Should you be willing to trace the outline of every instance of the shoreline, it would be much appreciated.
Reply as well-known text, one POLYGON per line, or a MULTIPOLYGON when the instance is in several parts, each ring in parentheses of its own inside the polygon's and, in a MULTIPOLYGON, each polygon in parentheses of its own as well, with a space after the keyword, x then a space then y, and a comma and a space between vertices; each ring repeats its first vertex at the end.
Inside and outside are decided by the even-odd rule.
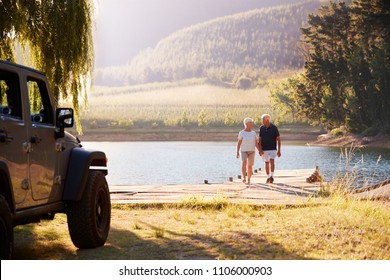
MULTIPOLYGON (((105 142, 110 141, 121 142, 130 141, 217 141, 236 141, 238 132, 234 131, 213 132, 205 131, 156 131, 154 132, 140 132, 128 133, 124 132, 114 133, 88 133, 78 136, 81 141, 105 142)), ((281 133, 282 146, 284 141, 294 141, 305 142, 309 145, 316 146, 347 147, 355 146, 360 147, 390 148, 390 137, 386 135, 371 137, 364 137, 357 135, 337 136, 333 136, 329 134, 316 134, 294 133, 281 133)))
MULTIPOLYGON (((203 133, 195 132, 148 132, 136 134, 125 133, 107 134, 86 134, 79 137, 81 141, 118 141, 116 142, 125 141, 237 141, 237 136, 238 132, 201 132, 203 133)), ((282 141, 302 141, 315 141, 317 137, 316 135, 300 134, 283 134, 282 141)))
POLYGON ((312 145, 321 146, 345 147, 363 147, 382 148, 386 148, 390 149, 390 135, 381 135, 368 137, 364 137, 360 135, 356 135, 350 134, 352 135, 335 136, 328 134, 320 134, 314 142, 308 144, 312 145))

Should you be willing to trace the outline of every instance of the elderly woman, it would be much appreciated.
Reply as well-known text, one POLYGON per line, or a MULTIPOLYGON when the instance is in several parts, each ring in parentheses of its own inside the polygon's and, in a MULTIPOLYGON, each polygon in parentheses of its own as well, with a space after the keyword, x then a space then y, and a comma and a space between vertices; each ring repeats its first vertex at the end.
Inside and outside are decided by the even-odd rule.
POLYGON ((244 183, 250 184, 250 180, 252 175, 252 167, 254 163, 255 157, 255 147, 260 151, 258 134, 252 130, 253 124, 253 119, 247 117, 243 121, 245 128, 239 132, 238 136, 237 149, 237 153, 236 157, 239 158, 241 150, 242 168, 242 179, 244 183), (246 181, 246 173, 249 179, 246 181))

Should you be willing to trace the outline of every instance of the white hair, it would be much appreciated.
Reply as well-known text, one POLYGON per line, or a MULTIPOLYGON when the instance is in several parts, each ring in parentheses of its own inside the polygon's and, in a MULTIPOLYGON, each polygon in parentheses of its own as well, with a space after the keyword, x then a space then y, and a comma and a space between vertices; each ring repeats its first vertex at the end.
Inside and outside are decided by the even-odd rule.
POLYGON ((267 119, 269 119, 270 121, 271 118, 269 114, 263 114, 261 117, 262 120, 267 119))
POLYGON ((252 118, 246 117, 243 122, 244 124, 245 125, 250 122, 254 122, 252 118))

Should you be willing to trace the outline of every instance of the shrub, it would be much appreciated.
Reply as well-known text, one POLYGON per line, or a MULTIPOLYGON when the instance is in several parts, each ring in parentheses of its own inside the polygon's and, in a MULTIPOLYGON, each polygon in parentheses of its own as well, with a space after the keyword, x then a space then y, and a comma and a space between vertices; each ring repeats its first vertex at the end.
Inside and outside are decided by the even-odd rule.
POLYGON ((341 136, 345 134, 345 129, 342 127, 338 128, 334 128, 336 129, 331 130, 331 134, 334 136, 341 136))
POLYGON ((208 125, 207 115, 204 110, 201 110, 198 115, 198 125, 199 127, 203 127, 208 125))
POLYGON ((165 119, 164 121, 164 125, 168 127, 177 127, 178 124, 178 120, 174 119, 165 119))
POLYGON ((245 76, 241 76, 238 80, 237 83, 237 87, 241 89, 245 89, 246 90, 251 88, 252 84, 252 80, 249 78, 245 76))
POLYGON ((120 127, 124 127, 131 128, 135 125, 134 124, 133 120, 129 119, 125 120, 121 120, 118 122, 118 126, 120 127))
POLYGON ((99 128, 96 120, 91 120, 89 123, 89 128, 91 129, 95 129, 99 128))
POLYGON ((188 127, 190 123, 189 116, 188 117, 188 113, 185 109, 182 113, 180 121, 180 125, 183 127, 188 127))
POLYGON ((231 113, 232 112, 227 112, 226 116, 225 114, 224 124, 227 126, 234 126, 235 124, 233 117, 231 113))
POLYGON ((363 137, 364 136, 365 137, 374 136, 378 134, 379 132, 379 128, 375 127, 370 127, 366 129, 362 132, 363 137))

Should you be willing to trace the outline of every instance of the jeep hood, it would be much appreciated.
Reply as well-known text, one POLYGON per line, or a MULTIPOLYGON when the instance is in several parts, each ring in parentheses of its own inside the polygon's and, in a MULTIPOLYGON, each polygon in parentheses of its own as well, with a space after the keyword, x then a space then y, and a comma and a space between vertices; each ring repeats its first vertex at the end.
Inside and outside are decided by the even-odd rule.
POLYGON ((81 142, 78 138, 71 134, 67 132, 65 132, 65 135, 62 141, 66 146, 77 147, 82 147, 81 142))

